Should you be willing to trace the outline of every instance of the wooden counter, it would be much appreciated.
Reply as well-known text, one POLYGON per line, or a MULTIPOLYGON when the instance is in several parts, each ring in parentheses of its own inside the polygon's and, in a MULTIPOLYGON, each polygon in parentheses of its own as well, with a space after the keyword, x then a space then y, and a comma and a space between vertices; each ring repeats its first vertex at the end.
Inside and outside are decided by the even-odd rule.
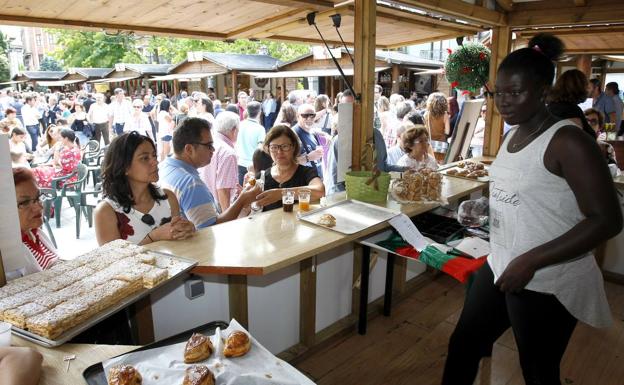
POLYGON ((42 373, 39 385, 76 385, 85 383, 82 373, 85 369, 93 364, 97 363, 127 352, 137 348, 137 346, 109 345, 67 344, 54 348, 46 348, 35 344, 16 336, 12 336, 12 346, 17 346, 30 347, 37 351, 43 355, 42 373), (68 355, 75 355, 76 359, 71 361, 69 371, 66 371, 67 363, 62 359, 68 355))
MULTIPOLYGON (((161 241, 146 246, 147 248, 195 260, 199 263, 191 272, 199 274, 256 275, 264 275, 294 264, 317 254, 388 228, 389 224, 385 222, 352 235, 346 235, 318 226, 296 220, 296 213, 286 213, 281 210, 273 210, 248 217, 202 229, 188 241, 161 241)), ((482 190, 487 185, 481 182, 458 178, 443 177, 442 196, 452 202, 473 192, 482 190)), ((388 200, 384 207, 413 216, 432 210, 441 204, 435 203, 402 205, 393 200, 388 200)), ((335 202, 346 198, 344 192, 333 199, 335 202)))

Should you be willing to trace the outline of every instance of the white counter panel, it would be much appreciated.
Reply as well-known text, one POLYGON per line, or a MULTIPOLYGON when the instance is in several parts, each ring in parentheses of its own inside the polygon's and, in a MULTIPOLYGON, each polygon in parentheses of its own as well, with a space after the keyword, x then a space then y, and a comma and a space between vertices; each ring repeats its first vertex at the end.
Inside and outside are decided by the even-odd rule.
POLYGON ((329 326, 338 320, 345 317, 351 313, 352 297, 353 263, 353 245, 349 244, 317 256, 316 318, 316 333, 329 326))
POLYGON ((265 276, 248 276, 248 299, 249 331, 258 341, 274 354, 278 353, 298 343, 299 339, 299 294, 300 290, 299 263, 289 267, 265 276))
POLYGON ((229 301, 227 281, 227 276, 215 276, 193 277, 203 280, 205 292, 203 296, 190 300, 185 296, 184 287, 185 276, 172 281, 151 295, 154 327, 154 336, 157 341, 206 323, 219 320, 229 322, 229 301))

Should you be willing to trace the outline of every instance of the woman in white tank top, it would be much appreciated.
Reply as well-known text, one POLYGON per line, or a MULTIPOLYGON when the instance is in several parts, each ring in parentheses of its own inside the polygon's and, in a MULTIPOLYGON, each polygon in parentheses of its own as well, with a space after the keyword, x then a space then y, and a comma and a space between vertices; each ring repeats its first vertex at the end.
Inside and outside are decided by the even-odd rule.
POLYGON ((490 172, 490 235, 491 253, 485 266, 478 271, 468 292, 462 314, 449 343, 449 350, 442 383, 446 385, 472 384, 476 375, 480 359, 492 354, 492 343, 511 326, 517 343, 521 366, 526 384, 560 384, 560 362, 578 319, 597 328, 611 324, 611 315, 604 291, 602 276, 591 251, 600 244, 621 231, 622 216, 614 186, 607 167, 593 138, 569 121, 561 121, 549 113, 544 101, 554 76, 554 61, 564 51, 561 41, 551 35, 538 35, 529 42, 529 48, 520 49, 507 56, 498 69, 494 97, 497 109, 512 129, 505 138, 490 172))
POLYGON ((193 224, 179 215, 179 205, 176 197, 171 191, 159 189, 155 184, 158 180, 158 165, 155 145, 150 138, 134 131, 116 137, 108 147, 102 167, 103 191, 105 199, 99 204, 95 211, 95 229, 97 240, 100 245, 116 239, 125 239, 131 242, 142 245, 160 240, 186 239, 192 235, 195 229, 193 224))

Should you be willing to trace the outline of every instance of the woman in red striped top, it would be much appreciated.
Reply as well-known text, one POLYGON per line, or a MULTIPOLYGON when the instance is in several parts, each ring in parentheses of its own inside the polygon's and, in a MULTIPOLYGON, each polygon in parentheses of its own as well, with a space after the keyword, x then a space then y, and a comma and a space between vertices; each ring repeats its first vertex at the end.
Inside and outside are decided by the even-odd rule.
POLYGON ((48 238, 40 229, 43 222, 43 212, 42 197, 32 172, 26 168, 14 168, 13 175, 16 192, 16 196, 22 241, 25 249, 25 257, 23 271, 20 271, 21 275, 26 275, 49 268, 58 260, 58 256, 54 247, 48 238))

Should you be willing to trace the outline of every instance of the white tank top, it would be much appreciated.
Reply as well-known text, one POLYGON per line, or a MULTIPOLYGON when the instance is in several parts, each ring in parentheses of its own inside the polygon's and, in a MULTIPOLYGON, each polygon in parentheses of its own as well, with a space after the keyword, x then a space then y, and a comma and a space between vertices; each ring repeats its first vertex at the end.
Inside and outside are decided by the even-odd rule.
MULTIPOLYGON (((146 214, 139 211, 133 208, 127 213, 124 212, 122 207, 115 201, 109 198, 104 198, 105 202, 109 204, 117 214, 117 225, 122 239, 137 244, 141 242, 150 231, 161 225, 162 221, 166 218, 171 219, 171 211, 168 199, 156 201, 148 214, 154 219, 153 225, 146 224, 142 219, 146 214)), ((159 190, 160 195, 165 193, 160 189, 159 190)))
MULTIPOLYGON (((551 173, 544 164, 544 154, 552 138, 561 127, 575 124, 567 119, 556 123, 521 150, 515 153, 507 152, 508 142, 517 133, 517 127, 512 128, 503 143, 495 160, 490 169, 490 235, 491 253, 487 258, 496 281, 514 258, 536 247, 546 243, 562 235, 584 219, 572 190, 565 179, 551 173)), ((611 326, 612 318, 604 290, 602 275, 591 252, 577 256, 566 262, 545 267, 536 272, 526 289, 554 295, 575 318, 592 326, 601 327, 611 326)))

